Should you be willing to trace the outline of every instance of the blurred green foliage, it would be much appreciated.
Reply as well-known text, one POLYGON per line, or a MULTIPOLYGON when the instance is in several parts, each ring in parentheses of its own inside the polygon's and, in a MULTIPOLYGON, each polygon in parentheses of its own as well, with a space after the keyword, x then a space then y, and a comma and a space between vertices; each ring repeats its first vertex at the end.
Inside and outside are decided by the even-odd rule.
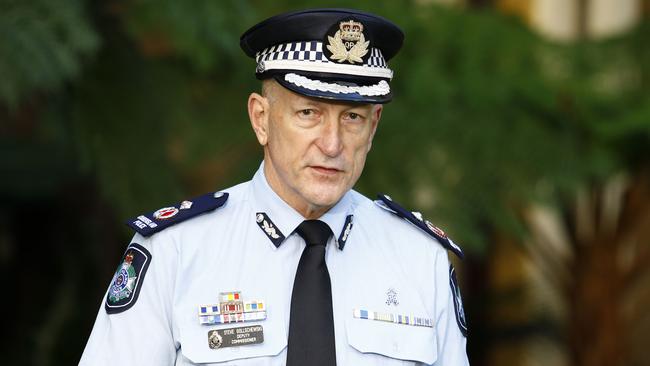
POLYGON ((1 0, 0 5, 0 74, 2 78, 0 85, 0 98, 12 107, 35 90, 51 90, 61 86, 65 82, 79 76, 84 58, 97 51, 99 40, 90 20, 84 12, 85 2, 81 0, 67 0, 59 2, 40 0, 23 1, 19 0, 1 0))
MULTIPOLYGON (((455 238, 478 251, 486 247, 485 228, 496 227, 523 233, 516 209, 533 199, 557 200, 580 183, 648 162, 650 106, 648 91, 648 24, 628 36, 604 42, 582 42, 572 47, 548 44, 515 20, 490 12, 441 8, 416 2, 360 1, 355 6, 387 16, 402 27, 407 35, 403 50, 391 64, 397 73, 393 84, 396 100, 388 105, 359 189, 368 194, 381 189, 424 211, 449 228, 455 238)), ((216 189, 249 177, 261 157, 248 125, 245 110, 246 94, 258 87, 253 75, 253 63, 238 49, 238 35, 254 22, 279 12, 312 5, 310 1, 283 1, 271 3, 259 1, 140 1, 87 3, 70 0, 53 5, 46 1, 24 2, 3 0, 0 14, 2 95, 5 105, 36 109, 37 129, 55 129, 64 149, 74 146, 65 158, 71 174, 94 175, 105 196, 123 217, 207 189, 216 189)), ((13 152, 12 162, 18 162, 20 148, 7 143, 2 148, 13 152)), ((27 163, 21 169, 39 169, 37 164, 27 163)), ((10 118, 10 123, 20 123, 20 118, 10 118)), ((22 187, 19 181, 7 187, 22 187)))
MULTIPOLYGON (((263 156, 250 129, 246 112, 246 96, 260 86, 254 75, 254 63, 239 50, 238 36, 254 23, 279 12, 322 5, 315 1, 263 1, 163 0, 88 1, 0 0, 0 197, 0 262, 12 264, 4 275, 28 279, 16 297, 34 304, 18 310, 14 326, 22 332, 5 346, 20 353, 8 360, 24 364, 34 353, 37 364, 69 364, 77 361, 103 288, 97 282, 105 283, 128 237, 128 230, 114 234, 123 219, 205 191, 216 190, 249 179, 263 156), (34 218, 48 217, 52 231, 37 230, 25 236, 21 230, 34 218), (56 253, 49 261, 22 262, 23 256, 35 258, 45 253, 56 253), (35 270, 59 280, 55 281, 28 280, 35 270), (49 309, 42 325, 32 314, 44 305, 49 309), (38 250, 20 246, 21 240, 32 240, 38 250), (54 215, 47 210, 53 206, 67 209, 54 215), (32 327, 39 332, 34 338, 24 330, 32 327)), ((480 253, 488 249, 495 231, 524 234, 519 210, 537 199, 563 206, 577 187, 619 173, 647 169, 650 162, 650 25, 646 22, 627 35, 604 41, 580 41, 570 45, 549 44, 516 20, 487 10, 448 9, 417 1, 359 0, 353 6, 385 16, 402 27, 407 37, 402 51, 391 63, 395 100, 387 105, 358 189, 370 197, 381 191, 428 216, 471 252, 480 253)), ((326 6, 350 7, 349 1, 336 1, 326 6)))

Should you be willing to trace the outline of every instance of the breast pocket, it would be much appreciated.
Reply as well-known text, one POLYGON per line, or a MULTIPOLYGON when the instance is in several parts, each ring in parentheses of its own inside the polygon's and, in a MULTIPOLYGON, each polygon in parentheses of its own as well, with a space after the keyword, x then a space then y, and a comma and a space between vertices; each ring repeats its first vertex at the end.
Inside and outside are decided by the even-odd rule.
POLYGON ((279 365, 283 362, 278 363, 278 355, 287 347, 287 335, 284 323, 280 318, 274 321, 268 320, 261 322, 223 324, 214 326, 200 326, 196 321, 179 323, 180 340, 181 346, 179 352, 185 362, 177 362, 177 365, 191 364, 212 365, 279 365), (260 325, 263 339, 262 343, 257 343, 260 338, 260 325))
POLYGON ((435 329, 431 327, 414 326, 374 320, 351 318, 346 321, 346 332, 349 345, 363 355, 358 355, 360 363, 362 358, 374 358, 372 364, 379 365, 405 365, 421 363, 428 364, 434 363, 437 358, 437 349, 435 329))

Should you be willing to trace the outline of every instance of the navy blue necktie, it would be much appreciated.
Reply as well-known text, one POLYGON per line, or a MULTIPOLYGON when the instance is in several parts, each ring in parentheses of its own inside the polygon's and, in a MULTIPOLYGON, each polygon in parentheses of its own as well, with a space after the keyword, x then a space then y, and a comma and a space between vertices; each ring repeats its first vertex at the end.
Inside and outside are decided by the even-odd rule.
POLYGON ((327 242, 332 233, 328 225, 320 220, 304 220, 295 231, 304 238, 307 244, 301 256, 296 273, 291 300, 291 308, 287 356, 287 366, 336 366, 335 342, 332 303, 331 282, 325 260, 325 250, 327 242))

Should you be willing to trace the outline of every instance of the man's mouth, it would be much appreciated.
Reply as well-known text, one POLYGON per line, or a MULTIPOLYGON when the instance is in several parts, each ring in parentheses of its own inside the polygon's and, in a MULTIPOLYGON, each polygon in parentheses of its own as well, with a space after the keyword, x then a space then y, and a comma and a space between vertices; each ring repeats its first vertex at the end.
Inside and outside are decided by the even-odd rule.
POLYGON ((324 175, 333 175, 342 172, 342 170, 332 167, 314 165, 309 167, 315 170, 315 171, 324 175))

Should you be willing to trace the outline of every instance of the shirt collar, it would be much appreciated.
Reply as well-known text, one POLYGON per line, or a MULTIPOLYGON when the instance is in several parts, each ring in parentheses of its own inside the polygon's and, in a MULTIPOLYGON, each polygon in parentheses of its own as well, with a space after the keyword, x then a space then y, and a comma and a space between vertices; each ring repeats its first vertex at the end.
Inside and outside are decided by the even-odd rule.
MULTIPOLYGON (((305 219, 302 215, 290 206, 270 187, 264 173, 264 161, 262 163, 251 181, 251 186, 253 198, 251 204, 256 212, 255 221, 277 248, 281 245, 305 219)), ((346 192, 339 202, 318 219, 328 224, 334 235, 338 248, 342 250, 352 227, 352 215, 354 207, 351 192, 346 192)))

